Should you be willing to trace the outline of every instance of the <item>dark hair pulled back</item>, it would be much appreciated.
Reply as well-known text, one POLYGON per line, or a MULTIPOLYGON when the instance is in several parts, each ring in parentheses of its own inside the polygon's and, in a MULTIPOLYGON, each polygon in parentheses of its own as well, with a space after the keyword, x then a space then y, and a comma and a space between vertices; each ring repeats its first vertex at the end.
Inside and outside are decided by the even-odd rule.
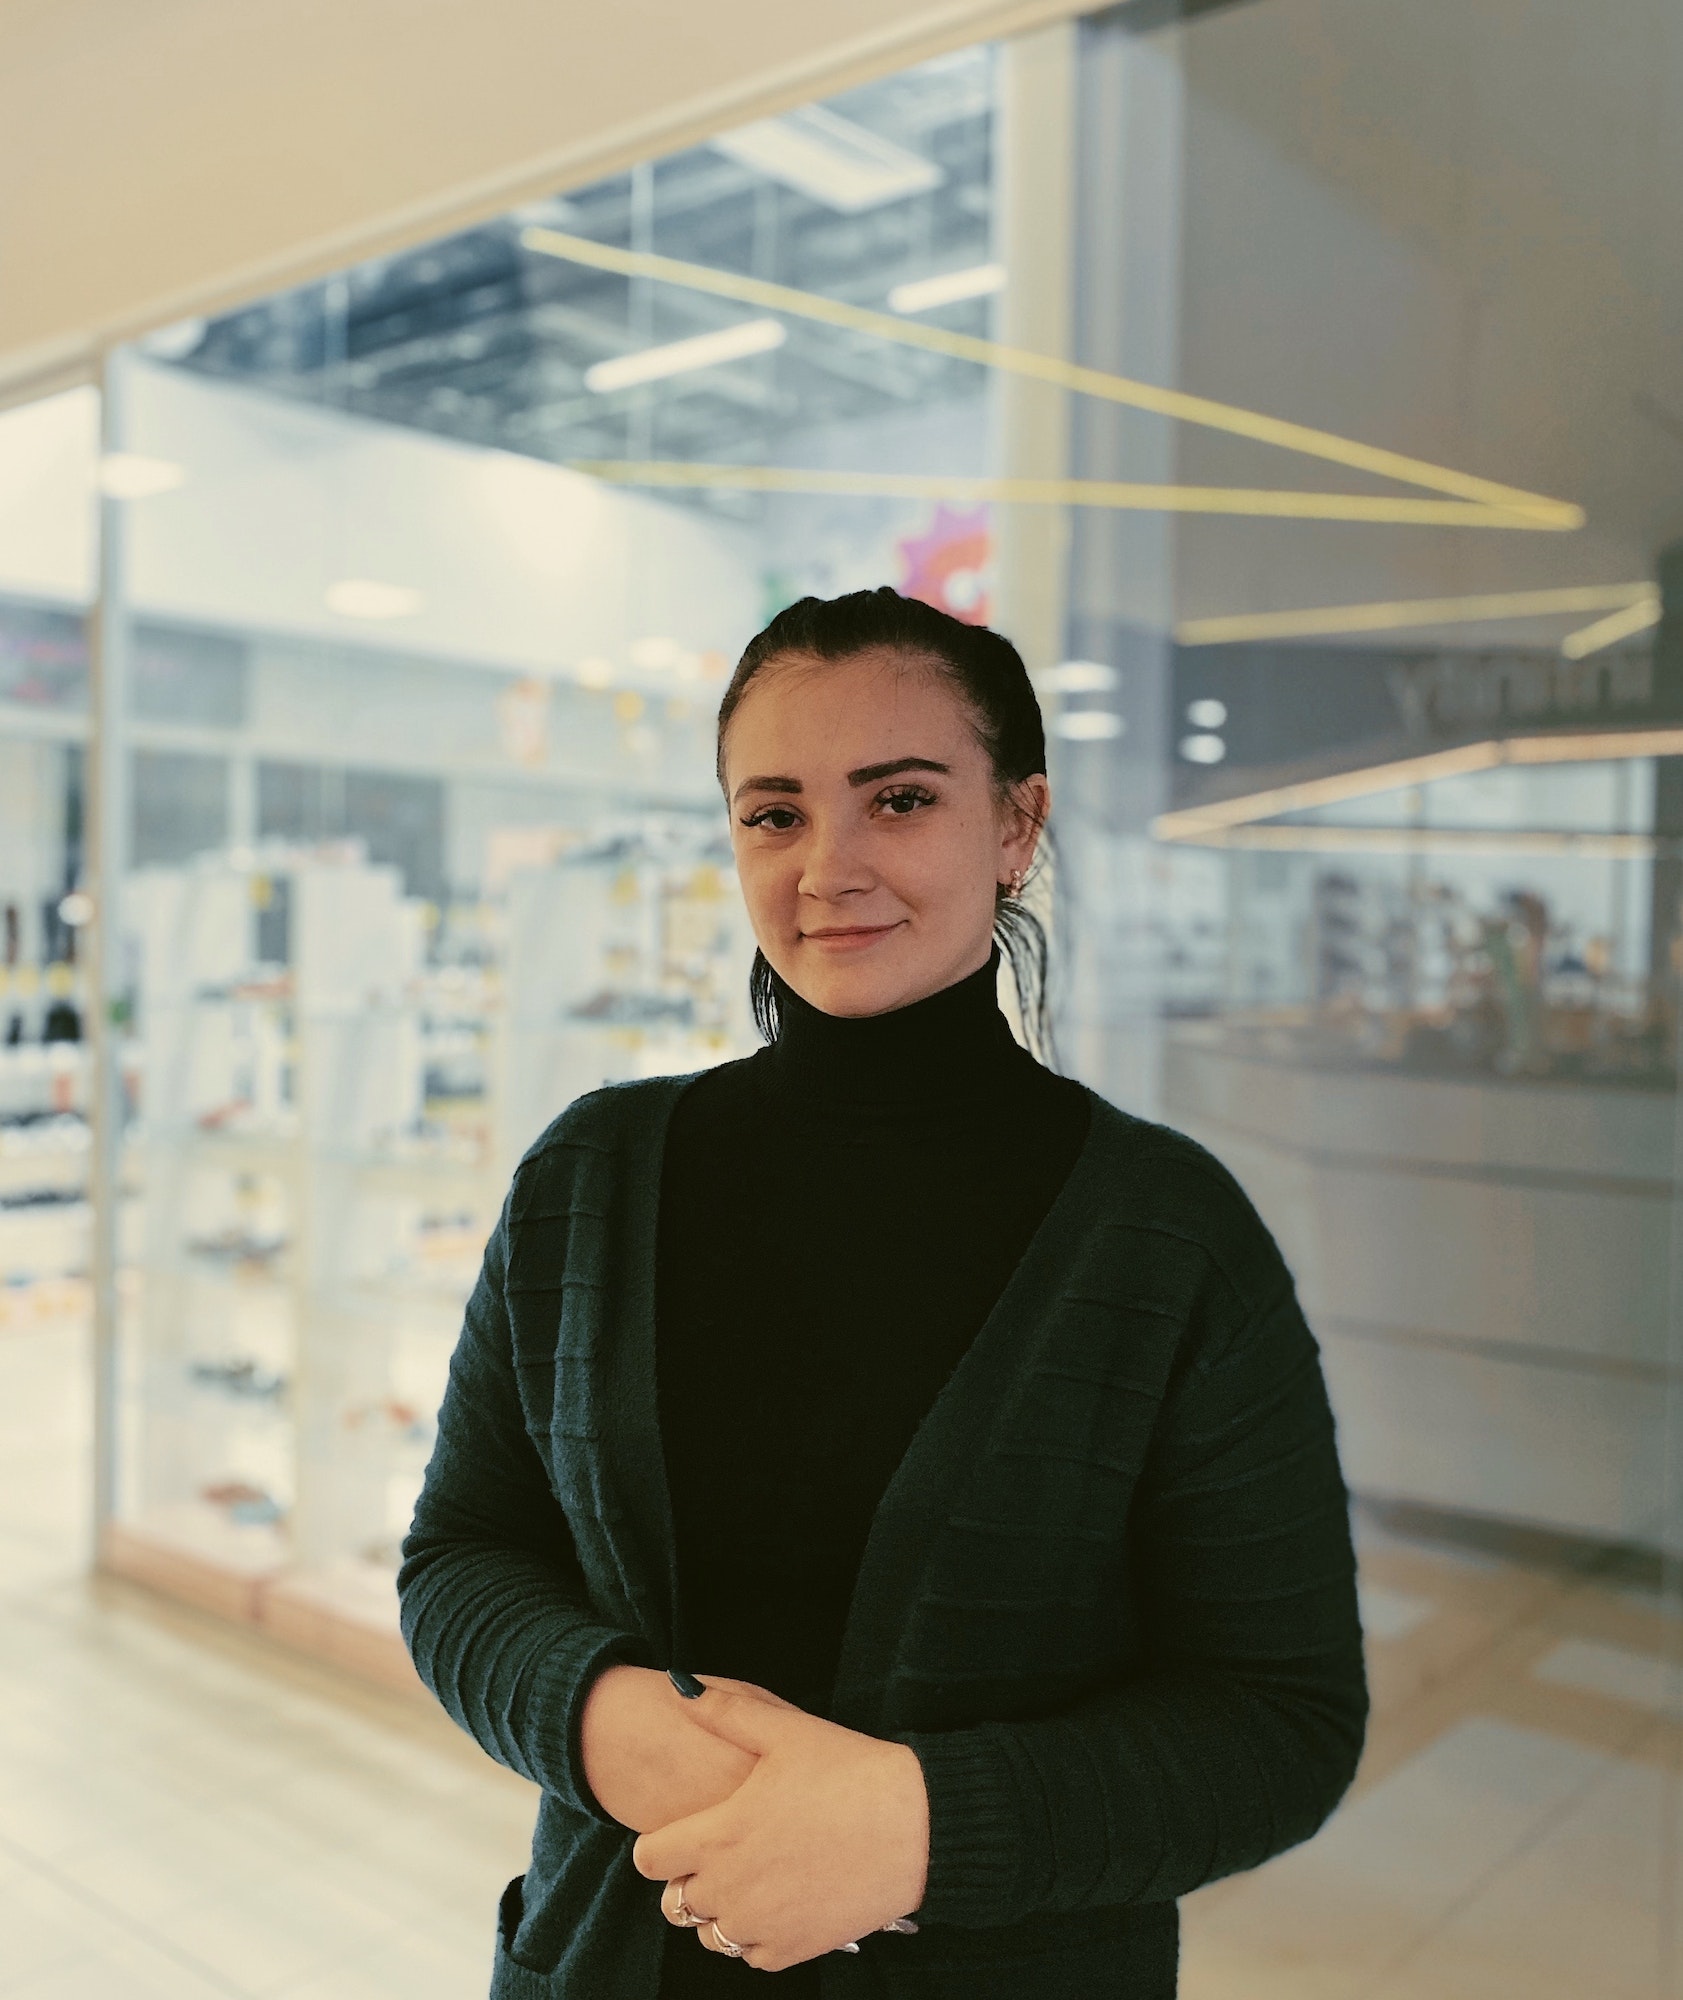
MULTIPOLYGON (((976 736, 989 758, 996 800, 1028 814, 1041 828, 1041 844, 1050 849, 1051 831, 1015 788, 1027 777, 1047 771, 1042 714, 1022 658, 1010 641, 991 628, 969 624, 885 586, 826 599, 808 596, 783 609, 745 648, 722 698, 718 714, 716 774, 724 792, 724 744, 729 722, 753 678, 773 659, 797 655, 835 662, 878 647, 899 651, 939 670, 959 695, 976 736)), ((1022 1019, 1039 1059, 1055 1067, 1047 993, 1048 945, 1042 923, 1002 884, 997 887, 993 933, 1011 966, 1022 1019)), ((749 981, 755 1023, 766 1042, 775 1042, 781 1029, 780 1011, 769 962, 757 948, 749 981)), ((1039 878, 1038 860, 1024 884, 1039 878)))

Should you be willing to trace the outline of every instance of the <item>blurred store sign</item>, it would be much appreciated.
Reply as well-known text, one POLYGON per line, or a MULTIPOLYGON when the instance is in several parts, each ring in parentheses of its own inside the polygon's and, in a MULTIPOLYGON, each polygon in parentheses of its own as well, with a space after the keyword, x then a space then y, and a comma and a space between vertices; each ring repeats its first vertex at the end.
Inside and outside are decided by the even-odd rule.
POLYGON ((1659 643, 1645 635, 1578 661, 1544 649, 1492 648, 1461 650, 1297 643, 1178 647, 1173 650, 1173 716, 1205 703, 1226 708, 1220 764, 1173 758, 1173 806, 1184 810, 1331 774, 1402 763, 1427 751, 1543 736, 1578 739, 1618 736, 1608 755, 1666 754, 1669 746, 1662 734, 1644 751, 1641 733, 1675 731, 1683 717, 1683 631, 1667 647, 1663 632, 1659 643))
POLYGON ((986 624, 989 618, 993 539, 987 505, 959 511, 940 502, 927 528, 898 542, 901 576, 898 586, 903 595, 918 599, 966 623, 986 624))

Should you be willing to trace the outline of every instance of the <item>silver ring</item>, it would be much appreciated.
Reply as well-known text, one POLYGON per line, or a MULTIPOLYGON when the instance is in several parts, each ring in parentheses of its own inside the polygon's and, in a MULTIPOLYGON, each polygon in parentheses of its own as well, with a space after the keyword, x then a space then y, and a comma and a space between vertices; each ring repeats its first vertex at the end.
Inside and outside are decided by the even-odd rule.
POLYGON ((679 1883, 674 1920, 680 1925, 686 1927, 697 1927, 709 1920, 692 1912, 685 1899, 683 1885, 679 1883))
POLYGON ((716 1920, 710 1920, 717 1941, 721 1948, 726 1954, 739 1957, 743 1956, 745 1947, 730 1941, 721 1931, 716 1920))

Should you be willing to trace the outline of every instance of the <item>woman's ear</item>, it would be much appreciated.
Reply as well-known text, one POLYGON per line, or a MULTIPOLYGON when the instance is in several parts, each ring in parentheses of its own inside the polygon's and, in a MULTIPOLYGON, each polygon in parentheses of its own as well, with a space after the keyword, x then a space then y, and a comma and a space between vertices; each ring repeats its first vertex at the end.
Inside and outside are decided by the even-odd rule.
POLYGON ((1014 787, 1006 808, 1004 845, 1012 865, 1022 867, 1025 874, 1032 863, 1040 832, 1050 813, 1050 788, 1044 774, 1033 774, 1021 780, 1014 787))

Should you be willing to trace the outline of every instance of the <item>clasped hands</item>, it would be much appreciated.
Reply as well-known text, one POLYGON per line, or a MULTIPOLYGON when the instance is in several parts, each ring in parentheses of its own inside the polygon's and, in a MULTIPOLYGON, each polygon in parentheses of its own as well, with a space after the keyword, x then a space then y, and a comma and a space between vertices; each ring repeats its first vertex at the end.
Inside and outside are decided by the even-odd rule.
MULTIPOLYGON (((636 1698, 666 1703, 656 1735, 683 1768, 645 1768, 642 1796, 597 1797, 611 1815, 640 1830, 631 1855, 639 1874, 665 1883, 660 1906, 676 1924, 680 1889, 691 1912, 715 1921, 755 1969, 779 1970, 855 1940, 916 1909, 923 1899, 928 1859, 928 1804, 920 1763, 910 1747, 869 1736, 810 1714, 755 1684, 702 1673, 703 1695, 687 1700, 661 1673, 628 1667, 608 1671, 646 1677, 636 1698)), ((721 1950, 706 1922, 696 1933, 704 1949, 721 1950)))

